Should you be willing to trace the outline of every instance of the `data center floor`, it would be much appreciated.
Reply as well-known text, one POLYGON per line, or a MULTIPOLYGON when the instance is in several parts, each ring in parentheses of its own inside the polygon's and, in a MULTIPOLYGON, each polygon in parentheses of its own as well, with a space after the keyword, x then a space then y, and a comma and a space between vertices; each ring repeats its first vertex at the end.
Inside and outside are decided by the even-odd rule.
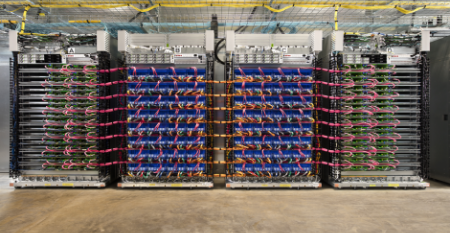
POLYGON ((223 184, 219 184, 212 190, 126 190, 117 188, 113 185, 105 189, 15 189, 9 187, 8 175, 0 174, 0 232, 177 232, 450 232, 450 185, 431 181, 431 187, 426 190, 334 190, 328 186, 318 190, 225 190, 223 184))

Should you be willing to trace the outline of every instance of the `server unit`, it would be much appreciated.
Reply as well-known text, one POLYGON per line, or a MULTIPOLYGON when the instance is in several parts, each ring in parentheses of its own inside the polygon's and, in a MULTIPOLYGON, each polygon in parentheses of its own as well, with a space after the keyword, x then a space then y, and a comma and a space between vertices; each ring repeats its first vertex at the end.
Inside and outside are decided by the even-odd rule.
POLYGON ((98 72, 99 69, 109 69, 110 60, 109 49, 109 35, 102 31, 98 31, 96 35, 91 34, 79 35, 19 35, 14 31, 10 31, 10 48, 15 56, 11 61, 11 160, 10 175, 13 180, 11 187, 103 187, 115 177, 115 171, 108 166, 111 161, 110 154, 104 150, 110 147, 107 137, 109 129, 101 123, 108 122, 108 113, 103 113, 100 109, 107 109, 109 100, 103 97, 108 95, 108 88, 99 84, 109 82, 109 72, 98 72))
POLYGON ((126 123, 121 126, 119 134, 124 136, 118 144, 120 148, 127 148, 121 152, 121 172, 122 180, 117 186, 124 188, 209 188, 213 187, 212 169, 213 147, 213 133, 212 121, 213 65, 214 61, 212 56, 214 40, 213 31, 207 31, 203 33, 181 34, 131 34, 124 31, 119 31, 118 46, 123 55, 128 72, 124 79, 128 83, 119 89, 123 97, 119 99, 119 108, 125 109, 120 113, 119 120, 126 123))
POLYGON ((226 158, 227 165, 226 172, 226 187, 231 189, 240 188, 317 188, 321 187, 318 163, 319 158, 315 152, 316 140, 314 136, 316 131, 315 118, 315 87, 316 69, 318 62, 316 56, 322 49, 322 31, 315 31, 310 34, 275 35, 263 34, 236 34, 232 31, 226 31, 226 49, 228 54, 226 59, 225 76, 228 83, 226 87, 226 108, 227 134, 233 136, 226 140, 227 147, 226 158))
POLYGON ((420 34, 392 35, 377 33, 360 34, 335 31, 325 41, 323 60, 328 66, 323 73, 318 94, 320 114, 319 116, 321 153, 325 163, 324 177, 334 188, 378 188, 382 187, 403 188, 426 188, 429 184, 422 181, 428 177, 429 145, 429 61, 426 54, 429 49, 429 32, 425 31, 420 34))

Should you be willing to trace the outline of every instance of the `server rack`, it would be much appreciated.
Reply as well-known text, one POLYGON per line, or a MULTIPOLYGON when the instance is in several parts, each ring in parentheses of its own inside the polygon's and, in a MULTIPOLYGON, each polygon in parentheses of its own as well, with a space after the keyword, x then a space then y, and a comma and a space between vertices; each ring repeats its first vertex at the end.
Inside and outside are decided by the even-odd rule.
POLYGON ((315 31, 310 34, 282 35, 254 34, 236 34, 232 31, 226 31, 226 49, 228 54, 226 58, 225 77, 228 82, 226 88, 226 107, 227 135, 232 136, 226 140, 227 147, 226 160, 227 164, 226 173, 226 187, 231 189, 244 188, 248 189, 253 188, 321 188, 319 158, 314 149, 316 145, 315 132, 315 87, 314 83, 318 61, 316 56, 322 49, 322 31, 315 31))
POLYGON ((360 34, 335 31, 325 40, 323 58, 324 64, 329 64, 322 74, 320 100, 323 107, 319 117, 322 148, 324 161, 324 179, 335 188, 427 188, 429 184, 422 181, 428 177, 429 145, 429 79, 427 51, 429 51, 429 32, 425 31, 416 35, 387 35, 379 33, 360 34))
POLYGON ((448 121, 449 110, 445 106, 449 99, 449 77, 448 73, 449 61, 448 55, 450 51, 448 45, 450 41, 450 38, 446 37, 431 43, 431 50, 429 54, 429 58, 432 62, 430 64, 430 76, 434 78, 430 84, 430 89, 434 90, 430 94, 430 173, 428 177, 445 182, 450 183, 450 157, 448 156, 450 152, 449 144, 448 121))
POLYGON ((128 82, 120 91, 124 97, 119 104, 119 109, 123 109, 120 113, 119 119, 122 123, 119 133, 124 136, 119 144, 122 155, 120 163, 121 181, 117 187, 127 188, 213 188, 212 168, 213 160, 213 108, 213 78, 214 60, 212 55, 214 44, 214 32, 209 30, 204 33, 178 34, 130 34, 125 31, 119 31, 118 43, 119 51, 123 53, 125 65, 129 72, 122 78, 128 82))
POLYGON ((109 147, 108 140, 103 138, 108 134, 108 128, 100 124, 108 121, 108 113, 99 113, 100 109, 108 107, 108 101, 101 97, 108 94, 108 89, 97 84, 109 82, 109 73, 98 74, 97 69, 109 69, 109 35, 102 31, 98 31, 96 35, 92 34, 74 35, 19 35, 14 31, 10 31, 10 49, 14 55, 11 65, 11 159, 10 177, 13 179, 10 185, 17 188, 32 187, 103 187, 115 178, 115 173, 107 165, 111 162, 110 153, 101 153, 109 147))

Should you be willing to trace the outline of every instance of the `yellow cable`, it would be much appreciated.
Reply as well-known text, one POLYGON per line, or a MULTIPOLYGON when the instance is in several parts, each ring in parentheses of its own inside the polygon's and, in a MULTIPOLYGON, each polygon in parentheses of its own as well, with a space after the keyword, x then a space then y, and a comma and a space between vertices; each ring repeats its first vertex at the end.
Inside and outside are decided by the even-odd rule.
MULTIPOLYGON (((371 1, 372 2, 358 0, 360 1, 333 1, 329 0, 327 1, 323 0, 317 1, 307 0, 303 1, 299 0, 273 0, 271 5, 282 4, 290 5, 295 4, 316 4, 325 5, 329 4, 354 5, 394 5, 412 5, 417 6, 422 5, 426 2, 426 4, 433 5, 449 5, 450 3, 447 1, 371 1)), ((155 3, 158 4, 177 4, 181 2, 183 4, 208 4, 208 5, 216 3, 227 4, 239 4, 243 5, 248 3, 250 1, 240 0, 169 0, 156 0, 155 3)), ((38 0, 37 3, 40 4, 84 4, 88 2, 91 4, 103 4, 108 1, 102 0, 92 0, 88 1, 84 0, 38 0)), ((147 4, 149 0, 115 0, 108 2, 113 2, 117 4, 147 4)), ((26 5, 30 2, 17 0, 18 1, 2 1, 2 4, 11 5, 26 5)), ((269 1, 265 0, 252 0, 251 3, 254 4, 268 4, 269 1)))
POLYGON ((360 34, 364 32, 345 32, 345 35, 362 35, 360 34))
MULTIPOLYGON (((450 3, 447 1, 441 1, 443 2, 436 1, 402 1, 392 1, 386 5, 395 5, 393 6, 400 5, 413 5, 415 6, 422 5, 426 2, 426 4, 439 5, 447 5, 450 3)), ((384 5, 383 3, 382 5, 384 5)))
MULTIPOLYGON (((27 13, 30 8, 40 8, 38 7, 47 8, 72 8, 81 7, 99 9, 107 9, 123 7, 130 7, 140 12, 145 12, 149 11, 158 7, 173 7, 188 8, 213 7, 226 7, 241 8, 262 6, 269 10, 273 12, 282 12, 288 9, 293 7, 308 8, 326 8, 333 7, 333 5, 322 5, 318 4, 312 5, 297 5, 293 4, 285 7, 281 9, 274 9, 268 5, 262 4, 216 4, 210 3, 212 4, 161 4, 155 5, 145 9, 140 9, 130 4, 118 4, 96 5, 85 5, 81 4, 75 5, 62 5, 54 4, 48 5, 44 4, 40 5, 30 5, 26 6, 24 11, 21 26, 21 30, 19 34, 24 35, 25 24, 26 18, 27 13)), ((407 10, 391 3, 390 5, 365 6, 359 5, 335 5, 335 30, 338 30, 338 26, 337 15, 339 8, 351 9, 368 10, 372 10, 395 9, 404 14, 408 14, 413 13, 426 8, 435 10, 439 10, 450 9, 450 6, 430 6, 424 5, 413 10, 407 10)), ((399 2, 399 5, 411 5, 404 2, 399 2)), ((20 7, 10 12, 16 11, 24 7, 20 7)), ((35 35, 45 35, 43 34, 32 34, 35 35)))
POLYGON ((418 8, 417 8, 414 10, 412 10, 410 11, 400 7, 395 6, 395 10, 396 9, 402 13, 404 14, 408 14, 416 12, 420 10, 424 9, 424 7, 418 8))
MULTIPOLYGON (((75 8, 79 7, 84 8, 105 9, 117 8, 122 7, 133 6, 129 4, 116 4, 98 5, 86 5, 82 4, 74 5, 49 5, 43 4, 41 5, 30 5, 31 7, 36 8, 42 7, 43 8, 75 8)), ((158 7, 158 5, 155 6, 158 7)))
POLYGON ((160 6, 159 5, 155 5, 145 9, 140 9, 132 5, 127 5, 129 6, 140 12, 146 12, 156 8, 160 6))
MULTIPOLYGON (((191 4, 187 5, 171 4, 159 4, 161 5, 159 6, 166 7, 174 8, 177 7, 190 8, 194 8, 207 7, 212 5, 210 4, 191 4)), ((159 5, 153 5, 155 6, 151 6, 154 7, 158 7, 159 5)))
POLYGON ((27 35, 42 36, 57 36, 59 35, 53 34, 47 34, 33 33, 18 33, 21 35, 27 35))
POLYGON ((264 5, 264 7, 273 12, 277 12, 276 13, 284 11, 294 6, 294 5, 295 4, 291 5, 285 7, 281 9, 275 9, 267 5, 264 5))
POLYGON ((101 23, 101 20, 70 20, 67 22, 72 23, 101 23))
POLYGON ((2 19, 4 20, 0 20, 0 23, 8 23, 15 24, 18 22, 14 20, 6 20, 2 19))
POLYGON ((365 6, 349 5, 343 5, 341 6, 342 8, 351 9, 368 10, 375 10, 392 9, 396 7, 394 6, 387 6, 389 5, 381 6, 365 6))
POLYGON ((334 20, 335 22, 335 29, 337 32, 338 28, 338 21, 337 17, 339 8, 339 5, 336 5, 335 8, 334 20))
POLYGON ((428 9, 439 10, 450 9, 450 6, 426 6, 428 5, 424 6, 424 9, 428 9))
POLYGON ((32 7, 30 6, 26 6, 24 12, 23 11, 23 16, 21 26, 21 30, 19 34, 20 34, 24 33, 25 25, 26 17, 28 10, 32 7))
MULTIPOLYGON (((145 9, 140 9, 130 4, 118 4, 96 5, 85 5, 81 4, 77 5, 59 5, 55 4, 49 5, 44 4, 40 5, 31 5, 30 7, 58 8, 71 8, 80 7, 100 9, 106 9, 124 7, 131 7, 136 10, 140 12, 145 12, 149 11, 158 7, 170 7, 189 8, 212 7, 228 7, 239 8, 258 7, 262 6, 271 11, 279 13, 293 7, 308 8, 330 8, 337 5, 311 4, 305 4, 297 5, 293 4, 285 7, 281 9, 276 9, 264 4, 216 4, 212 3, 210 4, 158 4, 145 9)), ((423 9, 430 9, 439 10, 450 9, 450 6, 429 6, 425 4, 421 7, 419 7, 413 10, 407 10, 403 8, 396 5, 391 4, 389 5, 378 5, 374 6, 358 5, 338 5, 338 7, 348 9, 372 10, 395 9, 399 11, 404 14, 408 14, 416 12, 423 9)), ((398 5, 408 5, 403 2, 398 5)), ((349 4, 349 2, 340 2, 342 3, 349 4)), ((20 8, 13 10, 15 11, 20 8)), ((26 8, 30 6, 24 7, 26 8)))

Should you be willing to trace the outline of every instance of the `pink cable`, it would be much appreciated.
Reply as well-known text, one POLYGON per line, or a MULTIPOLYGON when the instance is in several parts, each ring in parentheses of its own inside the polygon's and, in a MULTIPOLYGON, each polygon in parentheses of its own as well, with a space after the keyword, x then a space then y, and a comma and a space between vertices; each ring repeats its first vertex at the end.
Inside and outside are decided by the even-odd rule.
POLYGON ((322 121, 318 121, 315 123, 322 124, 323 124, 331 126, 352 126, 357 124, 347 123, 333 123, 322 121))
POLYGON ((197 77, 197 68, 195 67, 189 67, 194 70, 194 77, 197 77))
POLYGON ((241 74, 241 75, 245 77, 246 76, 244 72, 241 68, 238 68, 241 74))
POLYGON ((314 109, 318 110, 331 113, 351 113, 354 111, 352 110, 334 110, 323 108, 318 107, 320 108, 316 108, 314 109))
POLYGON ((378 126, 393 126, 394 128, 398 126, 398 125, 402 122, 397 119, 395 119, 396 123, 377 123, 378 126))
MULTIPOLYGON (((283 78, 285 75, 281 68, 278 68, 278 73, 279 71, 280 75, 282 75, 283 78)), ((261 71, 260 70, 260 72, 261 72, 261 71)), ((264 76, 264 75, 263 74, 263 76, 264 76)))
POLYGON ((174 77, 177 77, 176 71, 174 67, 170 67, 170 68, 172 71, 174 77))
POLYGON ((260 73, 261 76, 265 77, 265 75, 262 69, 260 68, 262 67, 258 67, 258 69, 260 73))
POLYGON ((326 82, 324 81, 313 81, 313 83, 324 84, 324 85, 333 86, 340 86, 351 87, 355 86, 355 84, 353 80, 351 80, 351 83, 338 83, 340 84, 326 82))
POLYGON ((312 150, 317 150, 332 153, 367 153, 381 151, 376 149, 377 148, 371 147, 373 149, 369 150, 358 150, 354 148, 350 150, 331 150, 324 148, 312 148, 312 150))
POLYGON ((387 82, 385 83, 380 84, 378 85, 385 86, 392 85, 392 88, 395 88, 395 84, 391 82, 387 82))
POLYGON ((321 97, 329 99, 346 99, 350 100, 356 97, 356 93, 354 96, 341 96, 343 97, 335 96, 331 96, 320 94, 316 94, 312 96, 314 96, 321 97))
POLYGON ((156 76, 158 75, 155 68, 154 67, 150 67, 152 70, 153 75, 156 76))
POLYGON ((322 135, 318 134, 320 135, 314 135, 317 137, 321 137, 326 138, 332 140, 344 140, 349 139, 351 140, 355 138, 355 136, 341 137, 335 137, 326 135, 322 135))

